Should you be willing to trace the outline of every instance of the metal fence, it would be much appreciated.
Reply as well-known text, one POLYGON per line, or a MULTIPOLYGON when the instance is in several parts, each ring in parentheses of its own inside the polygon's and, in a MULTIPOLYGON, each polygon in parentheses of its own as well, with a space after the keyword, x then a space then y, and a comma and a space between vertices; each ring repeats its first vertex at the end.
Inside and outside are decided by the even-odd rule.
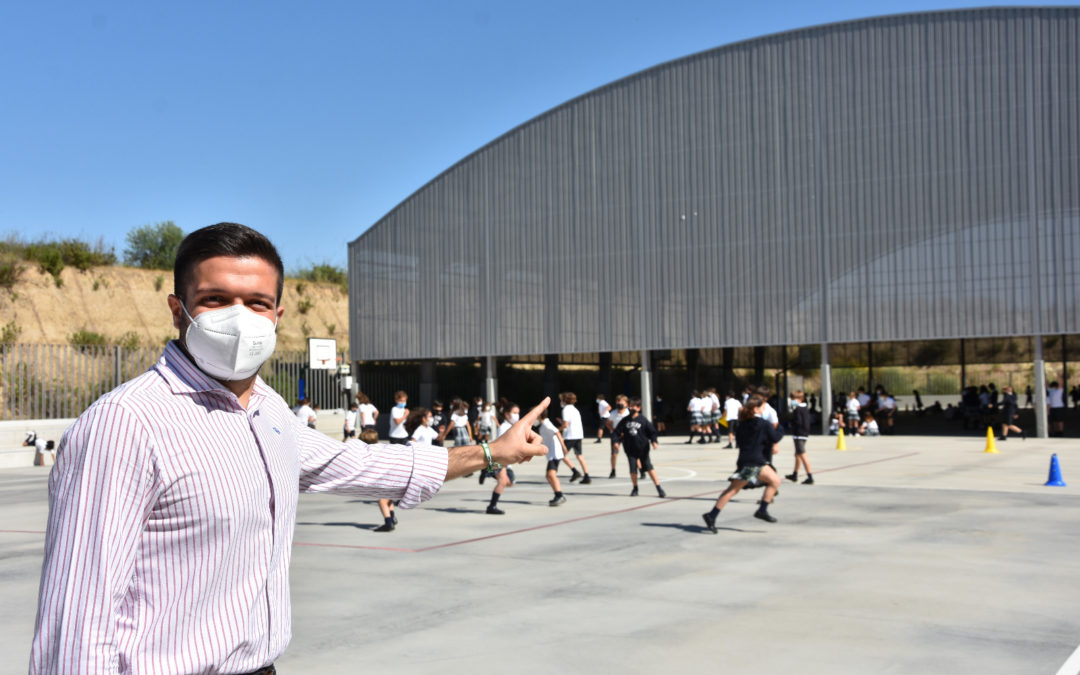
MULTIPOLYGON (((65 419, 76 417, 99 397, 151 367, 161 357, 162 349, 142 347, 137 348, 15 344, 0 346, 0 420, 65 419)), ((324 409, 344 407, 348 393, 343 391, 336 370, 313 370, 308 368, 307 351, 278 351, 259 371, 264 380, 291 404, 303 393, 324 409)), ((347 354, 342 351, 340 363, 348 363, 347 354)))

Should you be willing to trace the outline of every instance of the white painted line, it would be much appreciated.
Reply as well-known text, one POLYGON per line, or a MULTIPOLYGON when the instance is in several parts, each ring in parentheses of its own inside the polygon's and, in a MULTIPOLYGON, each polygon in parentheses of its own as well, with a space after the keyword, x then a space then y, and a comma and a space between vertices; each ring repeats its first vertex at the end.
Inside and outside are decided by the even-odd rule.
POLYGON ((1080 672, 1080 647, 1077 648, 1057 672, 1057 675, 1078 675, 1080 672))

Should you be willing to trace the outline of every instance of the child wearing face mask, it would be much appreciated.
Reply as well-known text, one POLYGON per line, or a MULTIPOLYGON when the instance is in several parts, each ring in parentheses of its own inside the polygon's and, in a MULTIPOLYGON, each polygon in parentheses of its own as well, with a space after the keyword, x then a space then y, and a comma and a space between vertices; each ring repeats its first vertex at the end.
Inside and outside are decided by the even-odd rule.
MULTIPOLYGON (((505 488, 513 484, 511 470, 503 466, 496 475, 497 484, 493 490, 486 513, 492 515, 505 515, 504 511, 498 507, 498 502, 505 488)), ((500 404, 500 410, 503 420, 496 430, 495 438, 509 430, 518 420, 520 411, 518 406, 502 398, 500 404)))
POLYGON ((399 444, 403 445, 407 443, 409 437, 409 433, 406 428, 405 423, 409 415, 409 411, 407 407, 408 394, 403 391, 397 391, 394 396, 395 400, 395 406, 391 412, 391 423, 389 435, 389 442, 395 444, 399 444))
POLYGON ((616 402, 615 409, 611 411, 606 424, 611 443, 611 459, 610 457, 611 469, 608 479, 612 479, 616 477, 616 466, 619 454, 619 447, 613 435, 614 430, 622 420, 625 417, 629 416, 630 412, 628 408, 628 396, 620 394, 615 399, 616 402))
POLYGON ((489 401, 484 401, 477 419, 476 432, 476 436, 477 440, 490 441, 494 438, 492 434, 497 424, 496 416, 494 407, 489 401))

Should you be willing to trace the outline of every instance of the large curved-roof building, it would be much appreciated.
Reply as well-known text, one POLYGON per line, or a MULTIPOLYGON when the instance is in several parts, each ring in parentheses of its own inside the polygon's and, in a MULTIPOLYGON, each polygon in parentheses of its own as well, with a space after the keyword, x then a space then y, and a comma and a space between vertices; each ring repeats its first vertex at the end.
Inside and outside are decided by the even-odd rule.
POLYGON ((351 352, 355 359, 416 359, 1064 334, 1080 330, 1080 8, 995 8, 888 16, 797 30, 721 47, 654 67, 580 96, 508 132, 444 172, 383 217, 349 246, 351 352))

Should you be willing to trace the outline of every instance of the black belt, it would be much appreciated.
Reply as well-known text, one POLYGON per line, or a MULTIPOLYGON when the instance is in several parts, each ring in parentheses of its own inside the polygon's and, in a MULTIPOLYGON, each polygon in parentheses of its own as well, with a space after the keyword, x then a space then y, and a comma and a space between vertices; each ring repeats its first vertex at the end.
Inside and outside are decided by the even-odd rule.
POLYGON ((271 664, 250 673, 244 675, 275 675, 277 671, 276 670, 275 665, 271 664))

